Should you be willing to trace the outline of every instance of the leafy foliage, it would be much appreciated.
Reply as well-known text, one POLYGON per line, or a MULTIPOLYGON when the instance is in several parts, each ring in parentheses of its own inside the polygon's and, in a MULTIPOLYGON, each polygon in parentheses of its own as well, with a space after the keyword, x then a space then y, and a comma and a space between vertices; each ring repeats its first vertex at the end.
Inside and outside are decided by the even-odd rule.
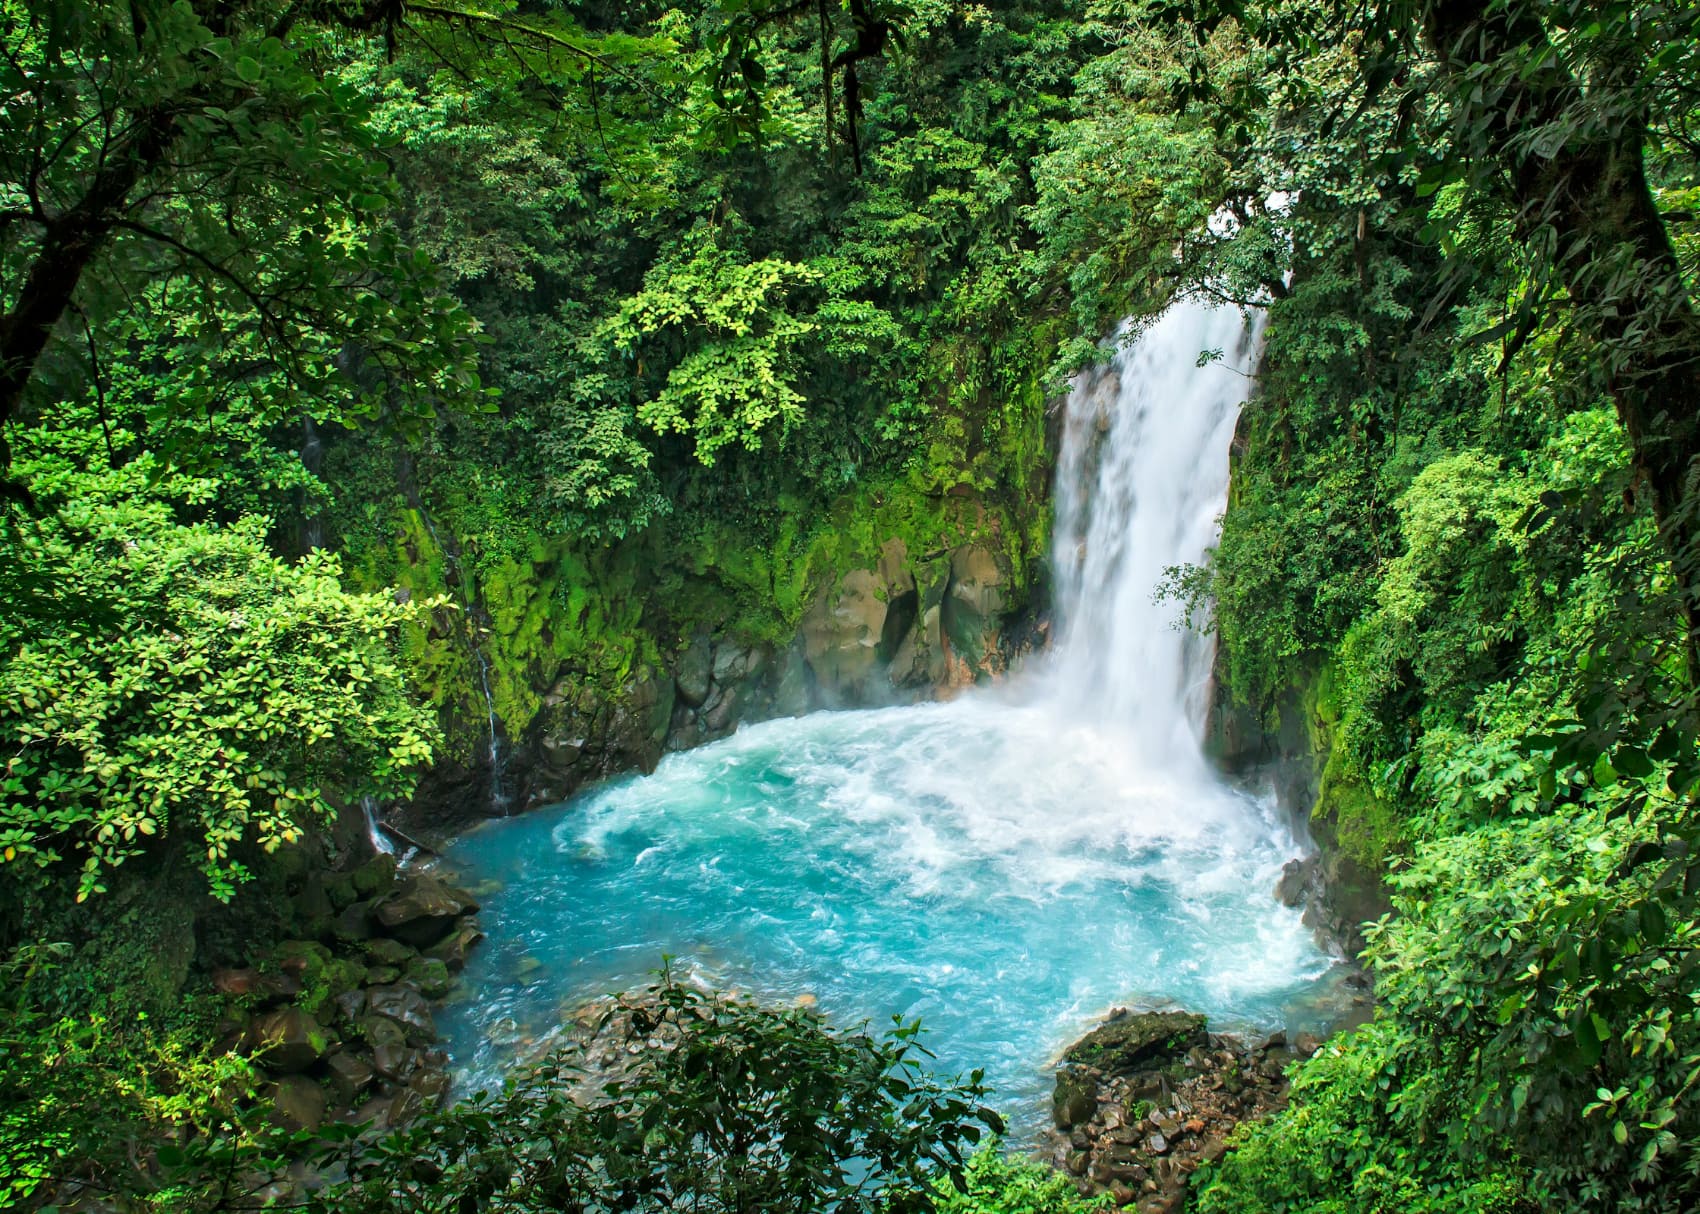
POLYGON ((273 851, 333 815, 326 795, 403 795, 432 753, 433 724, 409 698, 391 643, 394 630, 428 604, 399 605, 387 595, 349 595, 339 586, 337 558, 320 552, 290 563, 267 550, 267 520, 248 516, 231 523, 179 523, 173 507, 206 501, 216 484, 194 477, 165 477, 149 456, 115 470, 82 471, 60 446, 18 461, 38 499, 59 502, 51 515, 10 525, 1 549, 10 567, 42 589, 0 623, 0 726, 7 752, 0 807, 0 854, 10 866, 34 865, 45 872, 80 859, 77 900, 103 890, 107 872, 157 839, 199 855, 214 890, 226 895, 244 873, 232 850, 248 838, 273 851))

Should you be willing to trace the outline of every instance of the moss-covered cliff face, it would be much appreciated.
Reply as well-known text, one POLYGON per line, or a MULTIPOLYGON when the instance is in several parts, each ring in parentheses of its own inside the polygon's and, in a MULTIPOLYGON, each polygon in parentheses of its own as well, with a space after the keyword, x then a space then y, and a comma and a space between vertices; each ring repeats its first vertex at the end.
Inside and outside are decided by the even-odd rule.
POLYGON ((738 517, 706 509, 684 509, 615 544, 585 542, 535 509, 518 474, 494 461, 450 461, 439 452, 377 458, 367 447, 333 455, 332 470, 346 490, 335 524, 358 582, 435 603, 427 618, 406 632, 404 648, 419 691, 438 711, 448 743, 409 816, 417 824, 448 825, 485 812, 510 812, 564 798, 587 781, 655 764, 663 753, 727 735, 738 723, 823 708, 873 705, 923 698, 998 677, 1015 647, 1005 624, 1034 610, 1043 575, 1050 516, 1046 397, 1037 358, 1024 382, 939 420, 924 456, 828 498, 784 495, 738 517))

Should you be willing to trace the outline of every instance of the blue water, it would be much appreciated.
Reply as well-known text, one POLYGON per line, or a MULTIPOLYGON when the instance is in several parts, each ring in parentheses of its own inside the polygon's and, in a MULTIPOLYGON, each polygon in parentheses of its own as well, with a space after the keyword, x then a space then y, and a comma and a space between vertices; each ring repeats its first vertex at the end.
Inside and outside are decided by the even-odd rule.
POLYGON ((483 919, 491 938, 475 952, 464 977, 475 998, 449 1008, 442 1023, 463 1084, 487 1084, 591 997, 643 988, 665 955, 700 982, 779 1000, 810 996, 839 1024, 920 1016, 944 1072, 982 1067, 1017 1129, 1032 1129, 1043 1113, 1054 1055, 1114 1004, 1173 1002, 1207 1012, 1219 1027, 1313 1026, 1328 1017, 1331 962, 1292 912, 1270 895, 1282 863, 1300 850, 1270 802, 1221 785, 1192 760, 1156 764, 1128 731, 1091 722, 1058 701, 1012 689, 939 704, 814 715, 750 726, 722 742, 666 758, 652 776, 623 779, 564 805, 484 826, 457 841, 448 858, 468 882, 486 882, 483 919))
POLYGON ((1028 677, 940 704, 809 716, 746 727, 729 739, 666 759, 654 774, 607 785, 564 806, 488 825, 459 840, 448 859, 470 880, 491 882, 484 917, 491 939, 475 953, 465 977, 475 996, 444 1016, 448 1043, 465 1084, 487 1083, 524 1052, 539 1050, 591 998, 643 988, 666 955, 698 982, 777 1000, 811 999, 840 1025, 921 1016, 942 1071, 984 1069, 1019 1134, 1042 1123, 1055 1055, 1115 1004, 1178 1004, 1207 1013, 1218 1028, 1326 1028, 1340 974, 1298 918, 1271 896, 1282 864, 1302 850, 1270 800, 1224 785, 1198 753, 1213 652, 1155 591, 1171 567, 1205 560, 1227 495, 1229 446, 1250 375, 1197 358, 1200 350, 1230 351, 1251 370, 1258 330, 1235 311, 1184 301, 1070 393, 1059 452, 1053 555, 1058 641, 1028 677))

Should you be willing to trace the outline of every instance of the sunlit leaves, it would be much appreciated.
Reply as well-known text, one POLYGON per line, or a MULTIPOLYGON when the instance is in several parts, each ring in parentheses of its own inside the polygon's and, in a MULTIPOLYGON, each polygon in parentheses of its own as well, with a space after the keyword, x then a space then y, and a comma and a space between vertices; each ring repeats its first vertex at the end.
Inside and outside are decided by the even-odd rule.
POLYGON ((339 587, 337 560, 321 552, 291 563, 269 553, 266 519, 248 517, 231 525, 177 523, 162 497, 100 488, 124 473, 90 473, 57 512, 0 538, 3 559, 51 578, 53 599, 98 610, 16 613, 0 624, 0 730, 7 760, 0 788, 0 844, 13 864, 31 861, 48 873, 78 860, 77 898, 101 892, 107 871, 164 838, 198 856, 215 893, 227 894, 244 873, 232 852, 246 840, 272 851, 332 815, 327 796, 403 795, 431 754, 435 725, 408 697, 390 644, 393 630, 432 604, 398 605, 389 595, 348 595, 339 587))

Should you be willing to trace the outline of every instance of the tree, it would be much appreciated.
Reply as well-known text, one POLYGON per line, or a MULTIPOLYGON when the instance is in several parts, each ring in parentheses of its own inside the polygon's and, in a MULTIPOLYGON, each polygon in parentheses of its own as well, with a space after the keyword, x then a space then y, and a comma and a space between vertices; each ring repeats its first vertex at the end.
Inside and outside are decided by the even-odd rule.
MULTIPOLYGON (((1541 324, 1559 316, 1594 344, 1592 376, 1611 396, 1631 440, 1634 462, 1679 584, 1687 626, 1690 681, 1700 682, 1700 376, 1700 318, 1671 239, 1671 216, 1662 212, 1650 186, 1649 159, 1694 168, 1700 147, 1689 133, 1700 76, 1700 12, 1691 5, 1658 1, 1599 5, 1579 0, 1392 0, 1373 4, 1205 1, 1163 6, 1166 14, 1208 34, 1231 18, 1268 51, 1268 82, 1212 81, 1204 55, 1176 93, 1183 102, 1211 98, 1222 124, 1244 123, 1273 102, 1330 132, 1391 109, 1397 125, 1368 139, 1373 165, 1403 184, 1407 209, 1422 215, 1441 186, 1459 182, 1476 205, 1496 208, 1531 256, 1529 288, 1501 322, 1479 337, 1507 336, 1512 352, 1541 324), (1315 65, 1331 53, 1349 55, 1361 69, 1344 96, 1329 96, 1315 65)), ((1430 306, 1431 317, 1453 299, 1443 290, 1430 306)))

